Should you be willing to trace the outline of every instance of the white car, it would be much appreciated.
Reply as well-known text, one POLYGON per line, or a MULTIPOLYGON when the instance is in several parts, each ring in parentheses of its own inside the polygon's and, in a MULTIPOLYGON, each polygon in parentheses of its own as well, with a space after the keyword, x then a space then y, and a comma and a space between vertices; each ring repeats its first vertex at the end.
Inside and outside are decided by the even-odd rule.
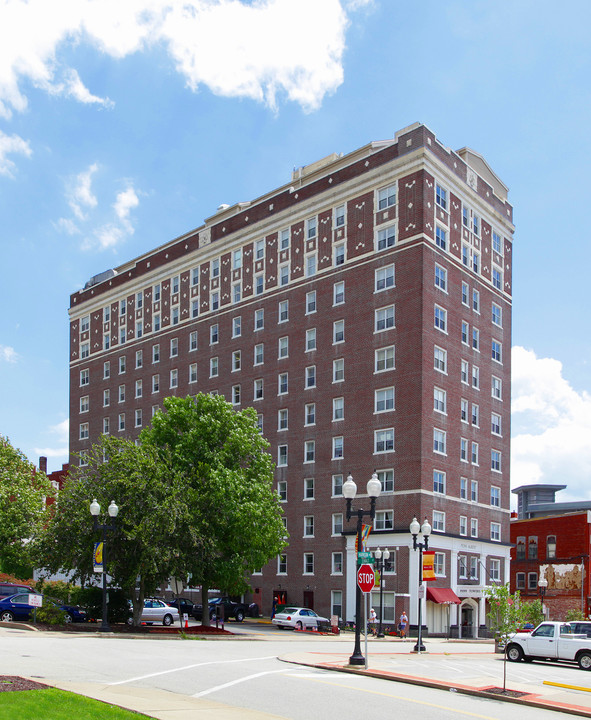
POLYGON ((285 607, 282 612, 276 613, 271 622, 279 627, 278 628, 282 629, 287 627, 302 630, 314 628, 318 628, 319 623, 329 623, 328 619, 317 615, 313 610, 307 608, 295 607, 285 607))
MULTIPOLYGON (((158 599, 146 599, 144 602, 144 608, 141 617, 141 621, 150 624, 157 622, 169 627, 174 622, 179 622, 179 613, 177 608, 173 607, 158 599)), ((127 623, 131 624, 132 619, 130 618, 127 623)))

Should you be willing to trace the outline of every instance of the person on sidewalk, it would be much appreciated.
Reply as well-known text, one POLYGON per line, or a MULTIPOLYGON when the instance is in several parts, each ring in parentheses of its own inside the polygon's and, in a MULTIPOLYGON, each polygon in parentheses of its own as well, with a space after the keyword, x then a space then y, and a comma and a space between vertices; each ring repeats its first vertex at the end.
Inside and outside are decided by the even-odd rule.
POLYGON ((406 641, 406 631, 408 624, 408 618, 405 611, 404 609, 401 615, 399 623, 399 628, 400 636, 403 641, 406 641))
POLYGON ((372 607, 370 611, 369 618, 369 623, 371 635, 375 637, 377 636, 377 632, 376 627, 377 616, 374 608, 372 607))

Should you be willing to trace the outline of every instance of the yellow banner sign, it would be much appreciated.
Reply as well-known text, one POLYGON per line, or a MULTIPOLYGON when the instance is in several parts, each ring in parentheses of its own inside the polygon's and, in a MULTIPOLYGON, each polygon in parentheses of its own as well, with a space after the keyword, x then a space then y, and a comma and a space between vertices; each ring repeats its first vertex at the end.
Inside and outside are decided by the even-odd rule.
POLYGON ((434 559, 435 553, 430 551, 423 552, 422 564, 422 568, 423 580, 428 581, 434 580, 436 579, 434 571, 434 559))

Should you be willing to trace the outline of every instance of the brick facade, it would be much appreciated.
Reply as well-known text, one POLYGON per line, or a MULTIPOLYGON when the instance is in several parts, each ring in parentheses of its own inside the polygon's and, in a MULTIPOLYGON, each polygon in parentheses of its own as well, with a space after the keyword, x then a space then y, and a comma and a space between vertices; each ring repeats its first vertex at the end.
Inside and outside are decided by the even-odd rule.
MULTIPOLYGON (((70 297, 70 446, 73 463, 104 431, 135 438, 165 396, 217 391, 240 407, 255 406, 277 467, 275 477, 283 502, 289 537, 286 574, 276 558, 252 578, 253 598, 269 613, 274 591, 286 591, 288 603, 310 603, 318 612, 352 618, 354 602, 353 524, 340 530, 346 507, 338 485, 352 472, 361 495, 375 467, 384 485, 370 547, 388 546, 395 556, 386 578, 388 619, 416 608, 416 560, 407 526, 413 517, 443 520, 441 529, 432 534, 431 546, 445 555, 444 572, 435 584, 454 588, 475 612, 470 621, 475 627, 484 623, 482 588, 491 569, 504 579, 508 554, 512 213, 503 184, 472 151, 451 152, 440 144, 428 128, 418 124, 398 133, 394 140, 370 144, 346 156, 333 158, 295 171, 291 183, 249 203, 222 208, 201 227, 130 262, 70 297), (479 561, 474 579, 459 577, 459 557, 472 553, 479 561), (442 488, 434 488, 434 471, 442 473, 442 488), (435 430, 443 445, 434 453, 435 430), (470 455, 461 457, 462 438, 470 455)), ((441 623, 442 608, 428 607, 434 632, 441 623)), ((451 624, 459 624, 461 615, 452 608, 451 624)))

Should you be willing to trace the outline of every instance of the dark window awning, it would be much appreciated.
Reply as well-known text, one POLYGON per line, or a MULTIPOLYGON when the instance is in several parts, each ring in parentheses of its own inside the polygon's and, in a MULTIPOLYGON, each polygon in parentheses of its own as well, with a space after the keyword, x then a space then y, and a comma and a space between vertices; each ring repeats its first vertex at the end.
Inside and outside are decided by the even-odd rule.
POLYGON ((451 588, 435 588, 427 587, 427 599, 440 604, 459 604, 462 602, 451 588))

